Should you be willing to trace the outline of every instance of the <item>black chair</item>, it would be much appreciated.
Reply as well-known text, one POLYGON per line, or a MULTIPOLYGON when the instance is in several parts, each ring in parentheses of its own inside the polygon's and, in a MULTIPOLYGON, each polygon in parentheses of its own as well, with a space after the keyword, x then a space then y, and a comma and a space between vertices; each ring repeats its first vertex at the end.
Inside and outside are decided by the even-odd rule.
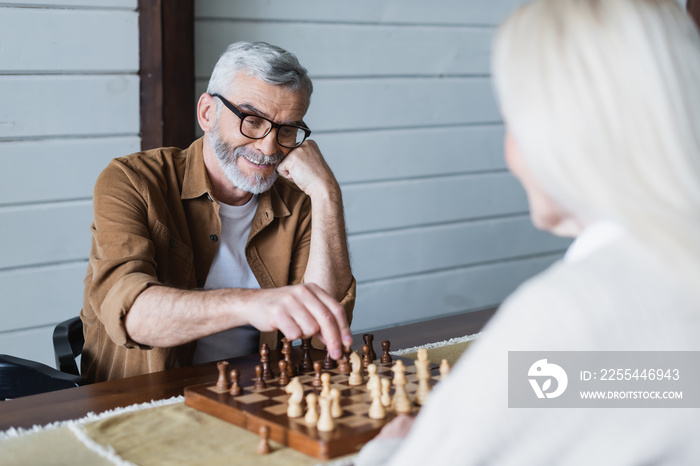
POLYGON ((74 317, 58 324, 55 328, 53 334, 53 341, 56 364, 56 367, 62 372, 76 376, 80 375, 76 359, 82 352, 84 343, 83 326, 80 317, 74 317))
POLYGON ((78 376, 64 373, 46 365, 33 361, 2 354, 0 354, 0 401, 31 395, 84 385, 86 381, 78 376))

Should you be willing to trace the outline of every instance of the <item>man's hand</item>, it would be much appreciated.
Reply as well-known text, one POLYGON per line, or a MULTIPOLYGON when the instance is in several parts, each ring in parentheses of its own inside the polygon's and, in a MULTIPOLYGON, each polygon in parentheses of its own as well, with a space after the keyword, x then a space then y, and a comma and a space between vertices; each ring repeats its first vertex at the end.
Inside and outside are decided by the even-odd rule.
POLYGON ((330 168, 323 157, 319 148, 315 141, 311 140, 307 140, 300 146, 292 150, 278 166, 277 170, 280 175, 295 183, 303 191, 313 199, 318 194, 332 190, 339 189, 337 182, 330 168))
POLYGON ((262 331, 280 330, 290 341, 299 338, 308 338, 319 333, 334 360, 342 356, 342 346, 352 344, 352 337, 343 307, 333 298, 316 284, 311 283, 278 288, 261 290, 251 290, 250 296, 246 299, 249 309, 248 318, 251 325, 262 331))

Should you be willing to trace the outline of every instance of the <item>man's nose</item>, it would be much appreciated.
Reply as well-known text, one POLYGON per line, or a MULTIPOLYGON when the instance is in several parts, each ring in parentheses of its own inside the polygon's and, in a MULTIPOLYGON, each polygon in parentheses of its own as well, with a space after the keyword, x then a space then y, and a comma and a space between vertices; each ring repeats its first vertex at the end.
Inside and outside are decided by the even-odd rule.
POLYGON ((279 151, 279 147, 276 139, 277 131, 275 128, 272 128, 268 134, 262 139, 258 139, 255 145, 255 148, 267 156, 271 156, 275 154, 279 151))

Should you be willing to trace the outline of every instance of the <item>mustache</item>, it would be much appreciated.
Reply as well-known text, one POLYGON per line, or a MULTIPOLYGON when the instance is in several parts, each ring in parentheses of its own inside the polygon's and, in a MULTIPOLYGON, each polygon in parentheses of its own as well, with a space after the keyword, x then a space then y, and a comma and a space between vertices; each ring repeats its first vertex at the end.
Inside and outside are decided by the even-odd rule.
POLYGON ((232 161, 236 161, 238 157, 243 157, 257 164, 265 164, 278 165, 285 157, 283 153, 279 152, 268 156, 254 149, 243 146, 236 147, 231 154, 232 161))

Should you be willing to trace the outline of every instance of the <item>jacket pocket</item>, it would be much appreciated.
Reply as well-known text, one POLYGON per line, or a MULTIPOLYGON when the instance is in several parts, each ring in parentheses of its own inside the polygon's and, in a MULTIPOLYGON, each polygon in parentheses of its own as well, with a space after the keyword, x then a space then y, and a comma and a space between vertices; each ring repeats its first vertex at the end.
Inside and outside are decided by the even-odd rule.
POLYGON ((194 275, 193 256, 192 249, 186 244, 173 235, 169 229, 160 221, 156 220, 152 232, 152 237, 155 248, 156 271, 160 282, 166 285, 177 287, 191 287, 190 278, 194 275))

